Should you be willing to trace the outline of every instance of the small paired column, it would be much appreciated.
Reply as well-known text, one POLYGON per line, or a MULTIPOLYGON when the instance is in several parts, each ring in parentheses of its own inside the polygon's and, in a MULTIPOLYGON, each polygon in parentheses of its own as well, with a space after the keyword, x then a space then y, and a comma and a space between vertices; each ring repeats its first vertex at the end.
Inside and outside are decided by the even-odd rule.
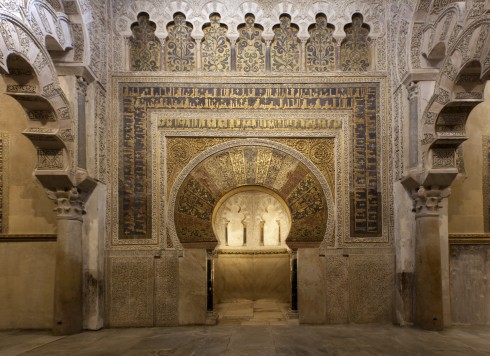
POLYGON ((82 226, 84 210, 84 202, 76 187, 65 190, 48 190, 48 197, 55 202, 56 206, 54 210, 57 214, 57 235, 56 258, 54 304, 54 316, 53 335, 67 335, 81 332, 83 325, 83 318, 82 314, 83 304, 83 284, 82 273, 83 269, 82 254, 82 226))
POLYGON ((207 276, 207 302, 206 325, 216 325, 218 316, 214 309, 214 267, 213 263, 214 255, 214 250, 207 250, 206 276, 207 276))

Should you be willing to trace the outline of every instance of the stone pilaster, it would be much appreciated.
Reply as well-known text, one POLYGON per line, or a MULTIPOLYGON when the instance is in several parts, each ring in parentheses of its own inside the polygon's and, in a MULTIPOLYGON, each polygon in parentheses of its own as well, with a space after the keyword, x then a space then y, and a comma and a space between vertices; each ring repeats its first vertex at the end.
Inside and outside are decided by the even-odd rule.
POLYGON ((449 196, 449 188, 443 188, 436 186, 427 187, 421 186, 414 190, 412 196, 414 200, 414 209, 416 221, 415 262, 414 291, 414 324, 424 329, 433 330, 442 330, 444 326, 444 301, 442 277, 441 252, 441 248, 440 211, 442 207, 441 203, 443 199, 449 196))
POLYGON ((419 111, 418 103, 420 90, 417 82, 411 82, 407 87, 408 91, 409 107, 409 168, 416 168, 418 164, 418 155, 419 135, 418 131, 419 111))
POLYGON ((86 148, 87 144, 86 139, 86 102, 87 90, 88 84, 83 77, 77 77, 76 83, 77 95, 77 120, 78 124, 77 131, 77 143, 78 150, 77 154, 78 160, 78 167, 85 169, 87 168, 86 159, 86 148))
POLYGON ((81 196, 76 187, 66 190, 48 190, 48 197, 56 203, 54 210, 57 214, 57 237, 56 258, 54 304, 54 315, 53 334, 58 335, 67 335, 81 332, 83 325, 83 284, 82 273, 83 269, 82 256, 82 225, 84 210, 84 204, 81 196))
POLYGON ((272 39, 265 39, 266 49, 266 71, 269 72, 271 71, 271 52, 270 50, 272 39))

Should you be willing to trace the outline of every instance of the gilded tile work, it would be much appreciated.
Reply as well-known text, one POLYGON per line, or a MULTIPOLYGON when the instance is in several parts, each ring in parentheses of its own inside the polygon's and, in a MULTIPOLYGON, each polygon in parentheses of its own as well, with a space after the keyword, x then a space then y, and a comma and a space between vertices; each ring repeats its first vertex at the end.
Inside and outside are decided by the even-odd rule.
POLYGON ((177 137, 169 137, 167 140, 167 187, 169 191, 171 189, 178 175, 190 160, 209 148, 218 144, 232 139, 233 138, 213 137, 199 138, 177 137))
POLYGON ((282 15, 280 18, 280 24, 274 28, 274 38, 271 47, 271 70, 277 72, 292 72, 299 71, 300 67, 300 44, 297 36, 298 30, 297 26, 291 23, 291 18, 287 15, 282 15))
POLYGON ((8 184, 8 176, 9 172, 8 167, 8 158, 9 138, 8 133, 0 133, 0 233, 8 233, 8 199, 9 195, 8 184))
POLYGON ((309 30, 310 38, 306 45, 306 66, 307 70, 312 72, 325 71, 331 71, 335 70, 335 49, 333 37, 334 29, 333 25, 328 24, 327 19, 323 14, 316 17, 316 24, 309 30))
POLYGON ((131 28, 133 35, 130 39, 130 56, 131 70, 136 71, 158 71, 161 67, 161 44, 157 37, 155 36, 156 24, 149 20, 149 16, 144 13, 139 15, 137 22, 132 24, 131 28))
POLYGON ((202 47, 203 70, 211 72, 225 72, 230 70, 231 62, 231 47, 226 35, 228 28, 220 23, 220 14, 212 14, 210 17, 210 24, 203 27, 204 37, 202 47))
POLYGON ((231 189, 242 186, 251 185, 259 185, 270 189, 278 193, 286 202, 291 212, 292 224, 287 242, 315 242, 320 243, 324 238, 329 214, 324 191, 317 179, 303 164, 283 151, 269 147, 253 146, 238 146, 221 151, 209 157, 195 167, 181 185, 177 197, 177 207, 175 211, 175 223, 177 235, 183 244, 201 242, 217 242, 212 226, 212 215, 217 202, 231 189))
POLYGON ((370 62, 369 43, 368 41, 369 27, 363 23, 363 17, 359 14, 355 14, 352 18, 352 23, 345 27, 346 38, 343 41, 341 45, 341 69, 345 71, 365 71, 369 68, 370 62))
POLYGON ((188 21, 187 23, 184 14, 178 13, 174 16, 174 21, 170 23, 167 28, 168 36, 165 43, 166 47, 165 56, 165 66, 167 71, 191 71, 195 70, 196 52, 196 45, 194 40, 191 36, 192 26, 188 21))
MULTIPOLYGON (((151 231, 148 219, 151 215, 149 197, 151 193, 148 188, 150 163, 148 146, 147 109, 176 110, 262 110, 297 110, 302 108, 324 110, 344 110, 349 109, 353 111, 352 185, 349 189, 351 193, 351 236, 360 238, 381 236, 381 186, 378 181, 377 130, 378 100, 380 96, 379 83, 371 82, 357 84, 339 83, 307 84, 291 84, 287 87, 279 84, 169 84, 162 86, 151 84, 122 84, 121 98, 123 103, 122 144, 121 164, 122 170, 120 195, 121 203, 121 238, 144 238, 151 231)), ((219 129, 219 125, 224 124, 210 116, 208 119, 159 120, 158 125, 168 126, 174 123, 182 126, 189 125, 203 129, 210 128, 219 129)), ((230 120, 226 124, 235 123, 243 130, 265 130, 272 127, 262 124, 260 120, 230 120)), ((305 124, 303 120, 298 119, 300 126, 305 124)), ((319 150, 317 154, 321 157, 323 151, 319 150)))
POLYGON ((257 72, 265 70, 265 55, 266 53, 265 44, 262 38, 262 28, 255 24, 255 19, 253 15, 248 15, 245 20, 245 24, 238 28, 240 34, 237 43, 237 51, 236 70, 240 72, 257 72))

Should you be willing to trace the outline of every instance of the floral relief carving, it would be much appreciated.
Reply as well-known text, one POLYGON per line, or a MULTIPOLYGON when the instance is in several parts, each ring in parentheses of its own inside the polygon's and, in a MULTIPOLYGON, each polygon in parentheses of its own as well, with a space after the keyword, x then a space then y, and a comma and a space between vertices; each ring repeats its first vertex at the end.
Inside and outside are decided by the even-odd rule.
POLYGON ((280 16, 280 24, 274 28, 274 37, 271 48, 271 53, 272 71, 281 72, 290 72, 299 71, 300 67, 300 44, 297 36, 298 30, 297 26, 291 23, 291 18, 287 15, 280 16))
POLYGON ((363 23, 363 17, 359 14, 355 14, 352 18, 352 23, 345 27, 346 38, 344 40, 341 45, 341 66, 344 71, 365 71, 369 68, 370 62, 370 48, 368 39, 369 31, 369 27, 363 23))
POLYGON ((265 44, 262 38, 262 28, 255 24, 255 20, 254 16, 249 14, 245 19, 245 24, 239 28, 239 38, 237 42, 237 71, 250 72, 257 72, 265 70, 265 44))
POLYGON ((220 23, 221 18, 219 14, 214 13, 210 17, 210 23, 203 28, 204 36, 202 47, 203 70, 210 72, 224 72, 230 70, 231 62, 231 47, 226 35, 228 28, 220 23))
POLYGON ((166 45, 166 55, 165 62, 167 71, 191 71, 195 70, 196 54, 196 46, 195 42, 191 36, 192 26, 189 22, 186 22, 185 16, 181 13, 174 14, 174 21, 168 25, 167 31, 168 35, 165 45, 166 45))
POLYGON ((335 70, 335 49, 333 36, 334 28, 333 26, 327 23, 327 18, 323 15, 318 15, 315 23, 310 30, 310 38, 306 45, 306 66, 308 71, 330 71, 335 70))
POLYGON ((149 15, 145 13, 141 13, 138 17, 138 21, 132 24, 131 28, 133 35, 130 40, 130 56, 131 70, 136 71, 156 71, 160 70, 161 54, 161 44, 157 37, 155 36, 156 24, 149 20, 149 15))

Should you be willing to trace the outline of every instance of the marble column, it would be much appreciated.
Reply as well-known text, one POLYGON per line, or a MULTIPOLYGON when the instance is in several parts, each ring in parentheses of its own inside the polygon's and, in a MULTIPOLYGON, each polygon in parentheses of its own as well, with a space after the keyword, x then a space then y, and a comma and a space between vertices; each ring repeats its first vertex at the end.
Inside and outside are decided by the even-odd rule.
POLYGON ((300 71, 305 72, 306 70, 306 47, 307 39, 301 39, 301 48, 300 67, 300 71))
POLYGON ((201 44, 203 37, 194 37, 196 45, 196 71, 198 72, 202 71, 202 61, 201 44))
POLYGON ((420 186, 413 192, 414 206, 416 224, 414 294, 414 324, 419 327, 429 330, 442 330, 444 326, 444 300, 442 280, 441 249, 440 226, 440 209, 442 208, 441 201, 449 195, 449 189, 435 186, 427 187, 420 186))
POLYGON ((271 53, 270 49, 272 40, 265 40, 266 48, 266 71, 269 72, 271 71, 271 53))
POLYGON ((54 302, 54 312, 53 335, 67 335, 81 332, 83 325, 83 282, 82 273, 83 269, 82 256, 82 225, 84 210, 84 203, 76 187, 65 190, 48 190, 48 196, 56 205, 54 210, 57 214, 57 235, 55 281, 54 302))

